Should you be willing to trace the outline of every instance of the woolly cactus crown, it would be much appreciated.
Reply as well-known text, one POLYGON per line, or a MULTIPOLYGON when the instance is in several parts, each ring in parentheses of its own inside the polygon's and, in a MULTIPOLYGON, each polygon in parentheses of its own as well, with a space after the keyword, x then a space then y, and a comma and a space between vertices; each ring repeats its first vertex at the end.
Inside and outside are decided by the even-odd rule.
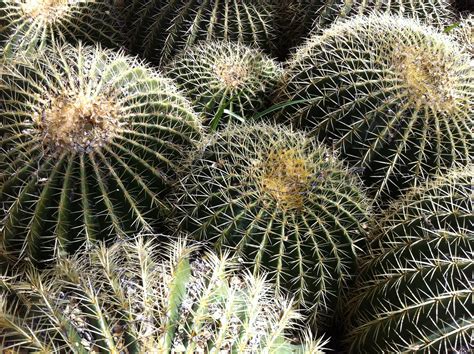
POLYGON ((245 273, 239 275, 236 271, 236 263, 227 256, 219 257, 210 252, 198 256, 195 246, 189 246, 182 239, 171 243, 163 251, 142 238, 133 241, 116 243, 108 249, 103 245, 86 252, 81 256, 61 260, 55 268, 42 274, 30 271, 25 279, 2 279, 6 289, 0 297, 0 337, 4 348, 16 350, 39 350, 45 352, 72 351, 76 352, 145 353, 209 353, 214 352, 251 353, 320 353, 324 342, 312 341, 307 337, 301 345, 290 344, 289 330, 297 330, 296 321, 302 317, 291 308, 291 301, 277 300, 265 280, 245 273))
POLYGON ((418 184, 430 176, 444 171, 454 165, 466 165, 473 153, 473 89, 474 69, 472 61, 450 37, 411 19, 381 15, 363 16, 337 23, 320 35, 315 35, 298 51, 290 62, 286 81, 283 88, 284 93, 280 99, 300 102, 285 108, 285 115, 297 126, 309 129, 313 135, 341 150, 342 154, 352 165, 364 169, 366 183, 371 186, 376 197, 396 196, 405 188, 418 184))
POLYGON ((161 198, 200 138, 201 127, 190 105, 173 84, 139 62, 122 54, 93 47, 72 47, 68 45, 47 50, 30 57, 20 57, 2 67, 0 103, 4 109, 0 112, 2 134, 0 168, 2 210, 1 219, 0 249, 3 257, 29 257, 36 261, 43 261, 59 251, 73 251, 83 241, 106 237, 111 234, 122 235, 150 228, 164 208, 161 198))

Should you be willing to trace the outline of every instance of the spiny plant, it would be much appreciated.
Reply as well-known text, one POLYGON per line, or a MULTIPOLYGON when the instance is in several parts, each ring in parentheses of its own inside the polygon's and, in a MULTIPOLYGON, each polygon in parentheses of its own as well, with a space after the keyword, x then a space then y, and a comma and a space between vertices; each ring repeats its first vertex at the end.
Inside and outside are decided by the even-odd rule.
POLYGON ((444 171, 455 165, 464 165, 473 157, 474 141, 473 135, 474 69, 470 56, 462 52, 461 47, 448 36, 411 19, 381 15, 361 16, 336 24, 321 35, 315 35, 297 52, 289 63, 288 70, 279 101, 293 101, 292 105, 286 105, 283 112, 294 125, 310 130, 312 135, 340 150, 343 157, 362 172, 365 180, 378 200, 398 195, 407 187, 417 185, 430 176, 444 171))
POLYGON ((181 186, 176 193, 178 200, 174 203, 179 210, 177 217, 181 228, 191 233, 194 238, 208 241, 218 250, 233 250, 254 273, 267 272, 272 276, 278 292, 294 294, 297 304, 310 313, 310 321, 325 325, 329 324, 338 306, 338 301, 355 271, 356 243, 363 236, 368 207, 358 179, 350 173, 331 151, 317 144, 302 133, 291 131, 287 128, 254 123, 228 127, 206 141, 199 155, 192 164, 189 175, 181 180, 181 186), (329 319, 325 324, 321 319, 329 319))
POLYGON ((14 52, 42 48, 58 40, 73 42, 80 40, 91 43, 99 42, 103 45, 114 47, 119 47, 123 42, 118 25, 117 14, 109 0, 2 0, 0 7, 0 42, 4 42, 4 54, 8 55, 14 52))
POLYGON ((454 17, 449 0, 435 0, 431 1, 421 0, 320 0, 271 0, 278 8, 277 22, 279 31, 278 36, 281 40, 280 45, 280 56, 285 57, 290 48, 300 45, 306 36, 310 34, 312 30, 319 31, 329 26, 337 20, 343 19, 357 15, 367 15, 375 12, 403 16, 418 19, 422 22, 442 28, 451 22, 454 17))
POLYGON ((111 234, 123 235, 150 228, 164 206, 161 199, 200 137, 201 128, 197 117, 186 100, 172 83, 138 61, 123 54, 95 47, 65 45, 60 47, 49 48, 34 56, 19 58, 3 66, 0 81, 1 130, 0 155, 0 198, 1 202, 0 255, 12 262, 26 256, 35 262, 46 261, 53 254, 76 249, 82 241, 107 238, 111 234))
POLYGON ((182 240, 169 244, 163 249, 141 238, 127 242, 118 242, 108 249, 103 244, 76 257, 61 259, 56 267, 41 274, 31 269, 24 278, 3 279, 3 294, 0 298, 0 342, 6 350, 35 350, 46 353, 61 353, 65 352, 84 353, 101 352, 116 353, 322 353, 324 340, 313 341, 307 335, 301 344, 292 343, 290 331, 302 332, 297 322, 302 316, 291 308, 292 301, 277 300, 264 278, 237 272, 236 262, 226 256, 218 257, 213 253, 197 254, 196 247, 188 245, 182 240))
POLYGON ((130 29, 131 48, 156 64, 162 64, 167 62, 179 51, 193 45, 199 40, 230 40, 264 49, 273 50, 274 33, 274 10, 267 0, 181 0, 170 1, 159 0, 152 1, 132 0, 125 9, 128 25, 130 29))
POLYGON ((371 257, 365 260, 356 288, 347 306, 352 325, 347 341, 351 352, 358 353, 404 352, 437 353, 467 353, 472 346, 472 334, 474 330, 474 312, 472 304, 474 290, 472 275, 474 271, 473 253, 474 249, 474 213, 473 195, 474 165, 462 170, 453 172, 446 176, 440 177, 421 188, 415 190, 405 198, 398 202, 387 212, 374 232, 371 257))
POLYGON ((466 49, 471 55, 471 57, 474 57, 474 14, 469 14, 461 19, 458 23, 454 25, 452 29, 448 32, 451 34, 462 44, 464 45, 466 49))
POLYGON ((278 64, 260 51, 241 44, 229 42, 213 42, 203 42, 185 51, 176 57, 167 68, 167 74, 178 83, 178 87, 188 94, 205 121, 215 128, 225 108, 240 116, 249 116, 264 109, 269 102, 269 93, 273 92, 282 75, 282 70, 278 64))
POLYGON ((419 20, 424 23, 432 25, 436 27, 442 28, 448 24, 453 17, 451 2, 450 0, 433 0, 429 1, 423 0, 394 0, 390 1, 384 0, 325 0, 323 5, 315 8, 313 13, 316 13, 315 20, 313 24, 314 27, 323 27, 329 25, 337 20, 357 15, 368 15, 375 12, 376 13, 396 15, 419 20))

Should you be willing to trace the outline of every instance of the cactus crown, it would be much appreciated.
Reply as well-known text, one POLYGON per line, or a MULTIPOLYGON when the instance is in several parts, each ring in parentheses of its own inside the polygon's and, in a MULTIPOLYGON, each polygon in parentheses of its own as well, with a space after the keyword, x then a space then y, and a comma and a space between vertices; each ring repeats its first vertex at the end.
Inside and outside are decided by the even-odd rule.
POLYGON ((25 0, 18 2, 21 4, 21 8, 24 14, 32 18, 40 18, 46 22, 52 22, 59 19, 67 8, 68 4, 68 0, 25 0))
POLYGON ((415 46, 411 46, 405 47, 401 46, 393 53, 392 58, 393 67, 399 74, 406 86, 407 98, 413 108, 420 107, 430 107, 435 111, 442 113, 449 113, 457 109, 459 96, 458 98, 456 91, 457 77, 453 74, 457 71, 453 67, 454 63, 449 53, 442 53, 435 55, 431 52, 427 52, 422 48, 415 46))
POLYGON ((288 331, 297 329, 296 321, 302 316, 291 309, 291 301, 275 299, 267 282, 248 273, 236 273, 236 262, 227 256, 217 257, 214 253, 198 254, 196 245, 190 246, 183 240, 173 241, 163 251, 141 237, 133 241, 115 243, 110 249, 102 245, 73 258, 62 259, 54 269, 40 274, 30 270, 26 279, 5 280, 11 298, 17 297, 12 306, 5 295, 0 312, 0 333, 6 348, 17 349, 43 349, 85 352, 106 351, 112 353, 126 352, 135 353, 151 352, 158 353, 196 353, 228 351, 233 353, 266 352, 270 353, 287 352, 318 353, 322 342, 301 338, 306 342, 301 346, 291 345, 288 331))
POLYGON ((42 133, 44 142, 54 146, 53 151, 59 148, 64 148, 73 149, 77 151, 84 151, 91 148, 96 148, 109 141, 120 125, 120 117, 122 113, 117 103, 117 97, 110 93, 96 97, 75 91, 67 95, 61 94, 55 97, 51 96, 45 103, 45 106, 41 108, 41 112, 35 112, 33 118, 38 128, 42 133))
POLYGON ((270 152, 267 159, 261 162, 254 173, 259 181, 262 192, 271 195, 275 200, 277 205, 285 209, 299 209, 303 208, 304 201, 303 197, 305 193, 309 192, 311 176, 311 172, 307 165, 307 160, 305 156, 302 156, 302 151, 293 148, 287 149, 287 148, 270 152))

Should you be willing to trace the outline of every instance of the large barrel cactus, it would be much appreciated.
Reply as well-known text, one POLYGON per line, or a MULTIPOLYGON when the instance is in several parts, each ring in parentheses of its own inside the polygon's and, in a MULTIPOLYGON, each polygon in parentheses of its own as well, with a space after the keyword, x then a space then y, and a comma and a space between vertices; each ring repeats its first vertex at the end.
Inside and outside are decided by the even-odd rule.
POLYGON ((3 0, 0 4, 0 42, 3 42, 5 54, 9 54, 16 51, 24 51, 33 48, 42 48, 58 40, 73 42, 80 40, 91 43, 100 42, 103 46, 118 47, 123 43, 119 28, 119 23, 115 9, 111 4, 111 0, 3 0))
POLYGON ((298 51, 290 62, 281 100, 291 100, 294 104, 286 106, 284 114, 297 126, 308 129, 317 138, 338 148, 349 162, 363 172, 365 180, 377 197, 397 196, 405 188, 418 184, 430 176, 444 171, 454 165, 465 165, 473 156, 474 142, 473 135, 474 69, 471 58, 450 37, 410 19, 375 15, 357 17, 352 20, 338 23, 320 35, 315 35, 298 51))
POLYGON ((401 16, 416 19, 423 23, 432 25, 441 28, 447 25, 453 16, 450 0, 394 0, 390 1, 384 0, 325 0, 323 5, 319 7, 313 5, 315 15, 315 23, 312 24, 316 27, 329 25, 336 20, 357 15, 367 15, 375 12, 401 16))
POLYGON ((128 26, 131 30, 129 37, 131 41, 131 48, 156 64, 167 63, 177 52, 194 44, 199 40, 229 40, 257 47, 271 51, 274 46, 274 10, 267 0, 178 0, 171 1, 165 0, 146 1, 139 0, 131 0, 125 8, 128 26))
POLYGON ((304 342, 294 343, 290 331, 298 332, 296 321, 302 317, 291 308, 291 301, 277 300, 267 282, 262 278, 236 272, 236 263, 226 256, 219 258, 213 253, 198 255, 194 247, 187 246, 182 240, 171 244, 163 250, 140 238, 134 241, 114 244, 109 250, 103 246, 88 251, 79 257, 61 260, 53 270, 39 274, 33 270, 18 279, 0 279, 6 289, 0 295, 0 347, 17 352, 31 351, 47 353, 73 352, 78 353, 279 353, 321 353, 323 342, 300 338, 304 342))
POLYGON ((206 142, 202 152, 192 164, 190 175, 182 180, 182 187, 177 194, 180 198, 176 203, 181 227, 197 239, 209 241, 217 250, 230 249, 241 257, 243 262, 257 273, 264 271, 271 274, 279 292, 295 294, 297 303, 310 312, 311 320, 325 325, 329 324, 338 306, 338 300, 355 272, 356 243, 363 235, 366 216, 368 210, 365 198, 359 182, 329 150, 317 144, 303 134, 265 124, 249 124, 230 127, 216 135, 206 142))
POLYGON ((277 7, 277 21, 280 56, 284 57, 289 49, 298 45, 310 34, 312 30, 319 31, 329 26, 335 21, 358 15, 368 15, 373 13, 397 15, 417 19, 424 23, 442 28, 450 23, 454 17, 450 2, 450 0, 366 0, 270 0, 277 7))
POLYGON ((249 116, 264 109, 270 100, 269 96, 274 90, 282 75, 282 70, 278 64, 260 51, 241 44, 229 42, 202 42, 179 55, 172 61, 167 70, 167 74, 177 82, 179 87, 189 96, 206 122, 212 122, 213 117, 220 117, 223 107, 241 116, 249 116))
POLYGON ((394 205, 381 220, 381 224, 374 232, 372 256, 363 265, 356 292, 347 306, 351 315, 353 326, 348 339, 351 353, 405 352, 468 353, 472 346, 472 334, 474 330, 474 310, 472 305, 474 290, 472 275, 474 271, 474 208, 473 193, 474 169, 472 165, 466 170, 454 172, 444 177, 440 177, 424 187, 416 190, 394 205))
POLYGON ((200 124, 189 103, 171 82, 135 60, 122 54, 94 47, 68 46, 46 50, 32 57, 20 57, 2 67, 0 82, 0 130, 2 134, 0 145, 0 197, 1 203, 0 255, 14 261, 22 255, 36 261, 46 260, 54 254, 64 251, 73 251, 82 241, 106 238, 110 235, 121 235, 151 228, 163 206, 161 199, 178 172, 182 163, 200 138, 200 124))

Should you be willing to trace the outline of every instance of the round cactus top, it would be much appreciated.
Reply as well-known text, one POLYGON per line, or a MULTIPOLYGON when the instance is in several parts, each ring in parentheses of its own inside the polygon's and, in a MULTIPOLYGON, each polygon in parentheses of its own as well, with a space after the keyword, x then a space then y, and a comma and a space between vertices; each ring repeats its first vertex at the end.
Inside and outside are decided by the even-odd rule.
POLYGON ((302 209, 304 202, 304 194, 308 191, 312 174, 309 169, 307 160, 298 149, 278 149, 269 153, 268 158, 260 163, 257 169, 258 178, 261 190, 272 196, 280 207, 287 209, 302 209))
MULTIPOLYGON (((33 18, 40 18, 47 22, 52 22, 60 18, 67 9, 71 1, 65 0, 16 0, 20 3, 23 13, 27 16, 33 18)), ((77 2, 81 0, 75 0, 72 2, 77 2)))
POLYGON ((119 126, 119 108, 112 94, 95 97, 83 92, 70 92, 70 93, 48 98, 45 105, 40 113, 36 112, 34 118, 38 128, 42 133, 44 137, 44 141, 58 147, 73 149, 87 150, 89 148, 99 146, 110 138, 112 134, 119 126))

